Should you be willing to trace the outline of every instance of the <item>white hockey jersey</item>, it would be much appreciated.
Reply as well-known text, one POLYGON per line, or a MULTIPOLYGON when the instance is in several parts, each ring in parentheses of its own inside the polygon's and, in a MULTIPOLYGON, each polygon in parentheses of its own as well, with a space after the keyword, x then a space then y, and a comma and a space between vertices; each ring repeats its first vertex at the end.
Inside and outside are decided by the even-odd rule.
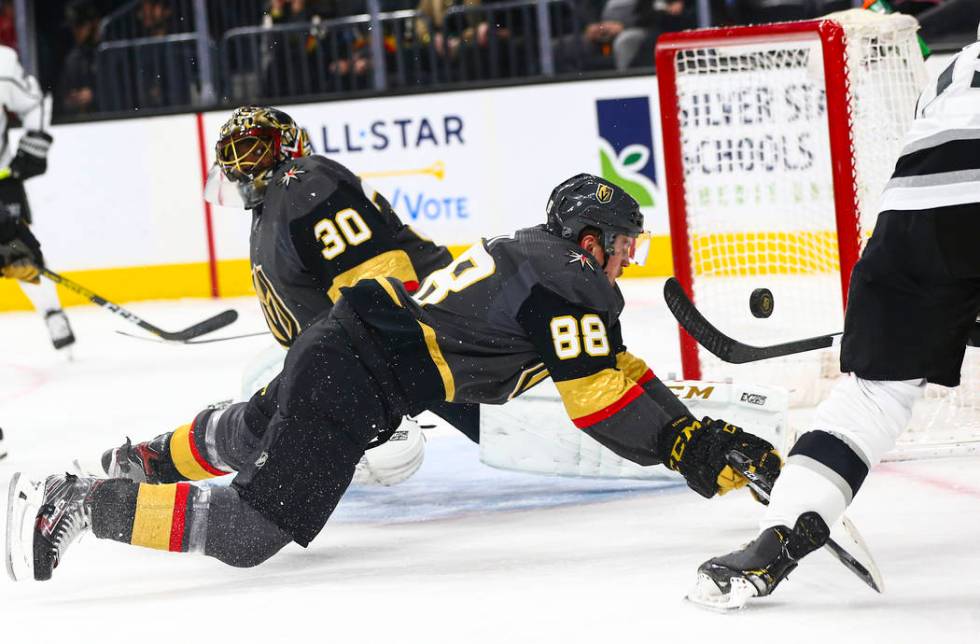
POLYGON ((960 205, 980 203, 980 41, 964 48, 936 79, 927 85, 917 101, 915 119, 905 138, 905 144, 893 174, 882 195, 880 210, 916 211, 960 205))
POLYGON ((0 110, 0 131, 2 135, 0 142, 0 168, 8 167, 16 151, 16 147, 9 144, 9 125, 5 110, 17 114, 26 129, 46 130, 50 122, 50 107, 46 102, 37 80, 32 76, 25 73, 18 59, 16 51, 8 47, 0 46, 0 106, 6 109, 0 110))

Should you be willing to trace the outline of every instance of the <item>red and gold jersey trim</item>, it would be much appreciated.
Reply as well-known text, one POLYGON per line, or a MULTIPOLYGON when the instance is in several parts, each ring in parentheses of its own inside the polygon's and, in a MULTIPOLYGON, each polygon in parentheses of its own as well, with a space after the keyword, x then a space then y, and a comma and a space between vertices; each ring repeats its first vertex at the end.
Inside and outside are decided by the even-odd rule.
POLYGON ((179 473, 189 480, 202 480, 222 476, 228 473, 211 465, 199 451, 195 442, 195 424, 191 423, 180 427, 172 433, 170 440, 170 449, 172 461, 179 473))
POLYGON ((186 527, 187 503, 190 491, 190 485, 185 483, 163 485, 139 484, 131 541, 135 545, 162 550, 181 551, 186 527))
POLYGON ((594 374, 577 379, 555 382, 569 416, 578 428, 586 428, 612 416, 643 394, 643 389, 622 371, 611 367, 594 374))
POLYGON ((351 286, 364 279, 392 277, 404 283, 406 288, 410 292, 418 289, 419 281, 408 254, 402 250, 392 250, 380 254, 371 258, 335 277, 328 292, 328 296, 332 302, 336 303, 340 297, 340 289, 351 286))
POLYGON ((643 360, 633 355, 627 351, 623 351, 616 355, 616 367, 625 373, 627 377, 641 386, 652 379, 654 375, 643 360))

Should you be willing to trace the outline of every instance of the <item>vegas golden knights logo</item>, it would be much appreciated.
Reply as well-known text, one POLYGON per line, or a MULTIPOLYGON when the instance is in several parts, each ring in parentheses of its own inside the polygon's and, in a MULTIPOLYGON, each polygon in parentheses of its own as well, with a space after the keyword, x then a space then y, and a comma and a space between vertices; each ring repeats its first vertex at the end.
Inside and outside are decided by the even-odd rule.
POLYGON ((284 346, 289 346, 300 331, 300 326, 294 315, 290 312, 281 298, 275 290, 270 280, 264 273, 261 265, 254 265, 252 272, 252 280, 264 315, 270 330, 278 342, 284 346))
POLYGON ((597 200, 601 203, 609 203, 613 196, 613 188, 606 185, 600 184, 597 188, 595 193, 597 200))

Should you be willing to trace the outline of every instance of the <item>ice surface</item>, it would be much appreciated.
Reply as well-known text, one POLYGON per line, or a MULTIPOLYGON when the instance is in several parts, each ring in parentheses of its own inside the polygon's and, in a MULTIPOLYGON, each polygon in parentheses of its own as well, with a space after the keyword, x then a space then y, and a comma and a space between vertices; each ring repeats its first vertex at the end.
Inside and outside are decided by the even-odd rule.
MULTIPOLYGON (((886 578, 886 593, 876 596, 825 552, 810 556, 775 595, 731 616, 708 613, 682 602, 700 562, 752 538, 760 510, 745 493, 708 502, 681 487, 654 483, 554 479, 497 471, 479 464, 476 448, 451 432, 435 431, 422 470, 406 484, 388 489, 352 489, 323 533, 307 550, 291 545, 263 566, 239 571, 199 556, 148 551, 88 537, 71 548, 51 583, 0 581, 0 644, 51 642, 150 644, 184 642, 490 642, 494 643, 751 642, 980 642, 980 503, 979 458, 905 463, 878 468, 849 512, 863 532, 886 578)), ((270 342, 267 337, 196 346, 156 344, 118 336, 113 329, 139 330, 92 306, 69 310, 79 341, 71 364, 51 350, 42 324, 33 314, 0 314, 0 420, 11 456, 0 462, 0 486, 18 469, 39 475, 68 468, 73 457, 95 458, 128 435, 140 441, 187 422, 204 404, 236 395, 242 366, 270 342)), ((625 341, 663 376, 679 371, 676 332, 659 297, 660 281, 626 281, 625 341)), ((180 328, 234 305, 242 319, 216 336, 262 329, 261 315, 253 301, 244 299, 131 304, 135 312, 163 328, 180 328)))

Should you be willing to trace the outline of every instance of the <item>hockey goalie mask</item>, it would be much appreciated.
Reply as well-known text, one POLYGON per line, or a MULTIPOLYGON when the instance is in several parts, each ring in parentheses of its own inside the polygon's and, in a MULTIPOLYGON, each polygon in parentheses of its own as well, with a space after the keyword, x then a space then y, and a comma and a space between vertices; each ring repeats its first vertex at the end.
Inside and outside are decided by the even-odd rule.
POLYGON ((307 156, 311 153, 308 134, 285 113, 273 108, 246 106, 238 108, 221 128, 215 150, 216 160, 209 173, 205 191, 206 200, 217 205, 232 206, 253 209, 263 201, 268 182, 280 164, 292 158, 307 156))
POLYGON ((607 258, 617 253, 616 236, 621 234, 630 238, 629 255, 631 264, 643 265, 648 257, 651 236, 643 229, 644 218, 636 201, 623 190, 614 184, 596 176, 582 173, 567 180, 553 190, 547 206, 547 228, 550 233, 576 242, 584 228, 597 228, 601 233, 601 243, 607 258))

